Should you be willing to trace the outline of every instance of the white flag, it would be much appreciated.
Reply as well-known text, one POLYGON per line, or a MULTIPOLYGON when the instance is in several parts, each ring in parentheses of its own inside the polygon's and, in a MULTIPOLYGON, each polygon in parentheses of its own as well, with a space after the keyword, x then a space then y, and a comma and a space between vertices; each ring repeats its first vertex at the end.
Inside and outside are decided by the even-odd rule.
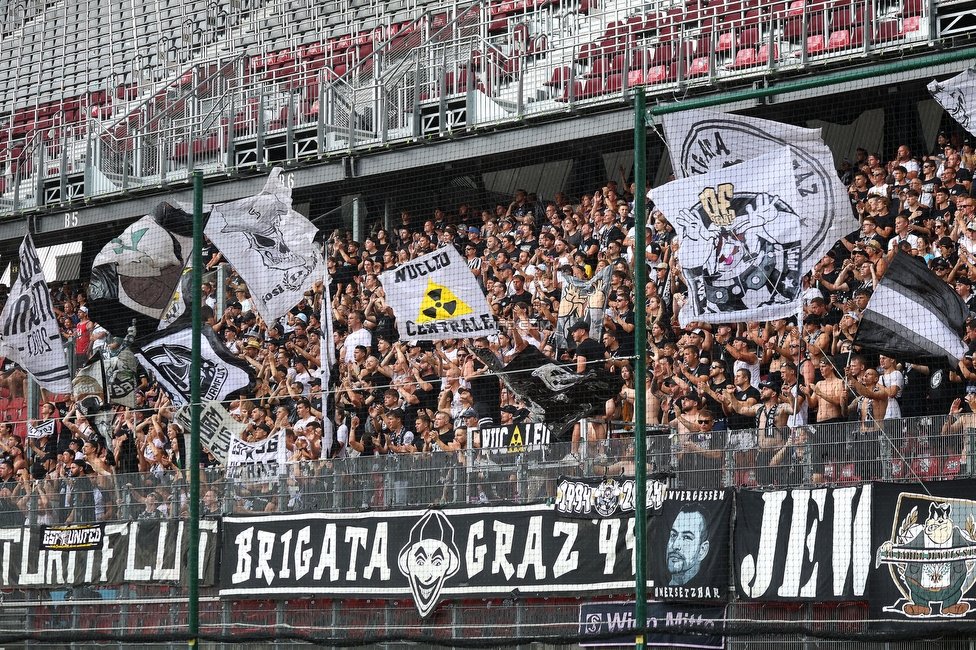
POLYGON ((714 323, 784 318, 797 313, 802 294, 801 239, 801 220, 797 206, 799 197, 792 171, 793 156, 787 146, 777 152, 727 168, 674 181, 652 191, 652 199, 677 231, 679 246, 677 253, 683 275, 688 285, 688 301, 679 314, 679 321, 683 327, 693 320, 714 323))
MULTIPOLYGON (((201 444, 209 450, 220 463, 226 466, 228 461, 228 455, 232 440, 240 439, 240 435, 244 432, 245 426, 232 418, 219 402, 205 401, 201 406, 199 433, 201 444)), ((191 414, 189 405, 181 407, 177 412, 174 419, 188 433, 191 429, 191 414)))
POLYGON ((205 233, 247 284, 255 307, 265 322, 270 324, 293 308, 321 276, 324 265, 321 252, 312 240, 317 230, 310 221, 292 209, 291 189, 281 180, 281 168, 274 168, 262 192, 252 197, 213 206, 205 233))
POLYGON ((286 443, 284 429, 256 443, 251 443, 236 437, 231 439, 228 454, 227 469, 236 469, 231 473, 235 478, 258 479, 269 477, 275 477, 284 472, 287 455, 286 443))
POLYGON ((965 129, 976 136, 976 123, 973 122, 972 117, 976 112, 976 69, 970 68, 954 77, 940 82, 934 80, 928 84, 927 88, 932 95, 947 112, 965 129))
MULTIPOLYGON (((832 153, 823 141, 820 129, 803 128, 768 120, 700 110, 690 110, 664 116, 663 124, 676 179, 714 171, 789 147, 793 155, 793 171, 798 198, 793 207, 800 218, 798 226, 801 236, 803 273, 809 271, 840 238, 858 228, 847 193, 836 172, 832 153)), ((750 161, 753 172, 761 177, 769 172, 750 161)))
POLYGON ((54 393, 71 393, 71 379, 57 318, 39 259, 31 237, 27 235, 22 242, 19 251, 20 262, 18 275, 11 288, 9 297, 0 315, 3 327, 0 342, 0 352, 21 366, 45 389, 54 393))
POLYGON ((496 334, 496 325, 486 299, 474 275, 453 246, 447 246, 405 263, 380 275, 380 279, 384 289, 387 303, 394 311, 400 336, 404 339, 435 340, 454 338, 465 339, 496 334))

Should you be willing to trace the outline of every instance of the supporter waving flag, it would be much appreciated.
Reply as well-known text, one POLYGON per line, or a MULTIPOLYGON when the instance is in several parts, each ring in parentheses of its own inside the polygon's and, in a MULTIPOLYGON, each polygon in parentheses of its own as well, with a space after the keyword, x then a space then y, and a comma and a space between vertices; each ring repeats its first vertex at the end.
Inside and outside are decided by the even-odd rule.
POLYGON ((787 146, 777 151, 738 165, 674 181, 654 190, 651 197, 678 232, 679 247, 677 254, 688 289, 687 300, 678 315, 682 327, 693 321, 714 323, 782 318, 797 313, 801 297, 803 268, 801 261, 803 221, 798 210, 799 196, 792 172, 792 154, 787 146))
POLYGON ((380 279, 385 291, 387 303, 394 311, 400 336, 404 339, 433 340, 456 338, 471 338, 495 334, 496 326, 486 299, 476 278, 453 246, 447 246, 407 262, 382 274, 380 279))
POLYGON ((152 372, 156 380, 168 394, 174 406, 179 407, 189 403, 191 382, 199 380, 202 400, 222 401, 235 391, 249 391, 253 389, 254 377, 251 366, 232 354, 219 340, 211 327, 203 327, 201 346, 201 377, 191 377, 192 326, 188 323, 183 326, 174 326, 137 341, 135 355, 146 369, 152 372))
POLYGON ((317 280, 321 279, 325 267, 320 250, 313 241, 317 229, 303 216, 292 209, 291 189, 281 180, 281 168, 274 168, 264 188, 259 194, 239 200, 213 206, 205 233, 247 284, 254 306, 266 323, 272 323, 303 299, 304 292, 311 289, 317 280))
POLYGON ((0 315, 3 326, 0 342, 0 352, 23 367, 42 387, 54 393, 65 393, 71 391, 71 380, 57 319, 41 265, 31 237, 27 234, 21 244, 19 254, 20 260, 19 273, 11 288, 10 295, 0 315))
POLYGON ((854 339, 854 345, 904 361, 932 365, 944 365, 947 359, 956 366, 968 350, 962 338, 969 310, 965 303, 952 286, 941 279, 926 266, 922 258, 900 251, 893 258, 866 306, 854 339))
POLYGON ((928 84, 927 88, 934 98, 965 130, 976 135, 976 121, 972 120, 976 112, 976 69, 970 68, 958 75, 942 82, 934 80, 928 84))
POLYGON ((838 178, 832 153, 822 139, 821 130, 799 127, 774 121, 704 110, 689 110, 665 116, 663 125, 676 178, 718 171, 735 164, 744 162, 759 181, 776 176, 780 170, 763 166, 755 159, 788 146, 792 153, 792 170, 798 195, 792 206, 800 220, 797 226, 801 235, 802 271, 807 272, 842 237, 858 227, 852 212, 846 189, 838 178))
POLYGON ((115 336, 124 337, 134 323, 140 336, 156 330, 183 272, 184 265, 192 255, 192 215, 163 201, 154 209, 153 213, 138 220, 105 245, 94 259, 89 289, 90 318, 115 336))

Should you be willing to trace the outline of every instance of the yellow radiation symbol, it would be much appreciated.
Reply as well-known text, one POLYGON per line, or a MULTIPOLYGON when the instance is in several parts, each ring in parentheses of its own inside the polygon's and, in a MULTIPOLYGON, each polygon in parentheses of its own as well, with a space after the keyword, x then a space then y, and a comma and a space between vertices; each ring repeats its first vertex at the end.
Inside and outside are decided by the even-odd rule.
POLYGON ((473 313, 472 309, 455 295, 451 290, 428 279, 428 284, 424 292, 424 296, 420 306, 420 313, 415 322, 424 323, 436 320, 453 318, 473 313))

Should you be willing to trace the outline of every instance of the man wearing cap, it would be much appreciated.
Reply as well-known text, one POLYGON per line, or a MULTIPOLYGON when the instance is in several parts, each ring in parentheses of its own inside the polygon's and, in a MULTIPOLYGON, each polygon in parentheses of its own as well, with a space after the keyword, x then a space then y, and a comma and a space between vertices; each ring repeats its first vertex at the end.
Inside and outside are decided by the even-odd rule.
POLYGON ((758 430, 758 438, 757 442, 758 452, 756 456, 757 479, 761 485, 770 485, 778 482, 779 477, 770 463, 773 457, 785 444, 784 429, 790 416, 793 412, 792 404, 781 395, 781 383, 777 378, 760 382, 760 403, 749 406, 737 401, 733 390, 726 392, 730 407, 742 416, 755 416, 755 426, 758 430))
POLYGON ((606 350, 602 344, 595 341, 589 337, 589 324, 583 321, 578 321, 569 328, 569 334, 576 344, 574 357, 575 369, 576 373, 585 373, 588 367, 596 367, 604 362, 606 350))
POLYGON ((956 292, 963 300, 971 313, 976 312, 976 296, 972 291, 972 283, 967 275, 963 274, 956 277, 954 285, 956 292))

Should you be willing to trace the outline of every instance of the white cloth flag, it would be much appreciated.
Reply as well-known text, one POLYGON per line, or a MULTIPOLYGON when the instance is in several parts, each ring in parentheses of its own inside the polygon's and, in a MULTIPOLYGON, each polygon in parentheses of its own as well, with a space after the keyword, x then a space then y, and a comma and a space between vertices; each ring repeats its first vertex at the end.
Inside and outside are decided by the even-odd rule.
POLYGON ((928 84, 927 88, 933 97, 962 127, 976 136, 976 125, 972 118, 976 111, 976 69, 970 68, 958 75, 942 82, 933 81, 928 84))
POLYGON ((227 468, 235 470, 231 473, 235 478, 252 479, 259 479, 267 477, 275 477, 284 472, 287 460, 287 450, 284 429, 256 443, 251 443, 235 437, 231 439, 228 451, 227 468))
POLYGON ((205 233, 247 284, 255 307, 266 323, 272 323, 297 304, 321 276, 324 265, 320 249, 312 242, 317 230, 310 221, 292 209, 291 189, 281 180, 281 168, 274 168, 262 192, 252 197, 213 206, 205 233))
POLYGON ((652 199, 677 231, 679 246, 677 253, 683 275, 688 285, 688 299, 678 316, 682 327, 693 321, 714 323, 782 318, 797 313, 802 295, 801 230, 797 207, 799 194, 791 172, 793 160, 789 147, 783 147, 777 152, 723 169, 674 181, 652 191, 652 199))
POLYGON ((380 277, 386 296, 387 303, 394 311, 400 336, 404 339, 437 340, 452 338, 465 339, 496 334, 496 325, 486 299, 475 277, 454 247, 447 246, 405 263, 392 270, 384 272, 380 277))
POLYGON ((11 288, 9 297, 0 315, 2 326, 2 337, 0 341, 0 353, 18 364, 35 379, 40 386, 53 393, 71 393, 71 380, 65 350, 53 305, 40 262, 31 237, 27 235, 22 242, 19 251, 20 262, 18 275, 11 288))
MULTIPOLYGON (((238 422, 223 408, 219 402, 206 401, 201 405, 200 424, 199 430, 201 443, 222 465, 227 466, 229 450, 234 439, 240 440, 240 436, 245 430, 245 425, 238 422)), ((183 427, 184 431, 191 432, 191 411, 189 406, 183 406, 176 412, 175 421, 183 427)))
MULTIPOLYGON (((859 227, 853 215, 846 189, 840 181, 835 170, 833 155, 822 139, 821 130, 798 127, 773 121, 703 110, 690 110, 664 116, 663 124, 676 179, 714 171, 776 151, 785 146, 790 147, 793 155, 793 171, 798 198, 793 207, 800 218, 797 226, 801 235, 802 256, 801 267, 803 273, 809 271, 840 238, 859 227)), ((768 171, 749 163, 757 175, 765 175, 768 171)))

